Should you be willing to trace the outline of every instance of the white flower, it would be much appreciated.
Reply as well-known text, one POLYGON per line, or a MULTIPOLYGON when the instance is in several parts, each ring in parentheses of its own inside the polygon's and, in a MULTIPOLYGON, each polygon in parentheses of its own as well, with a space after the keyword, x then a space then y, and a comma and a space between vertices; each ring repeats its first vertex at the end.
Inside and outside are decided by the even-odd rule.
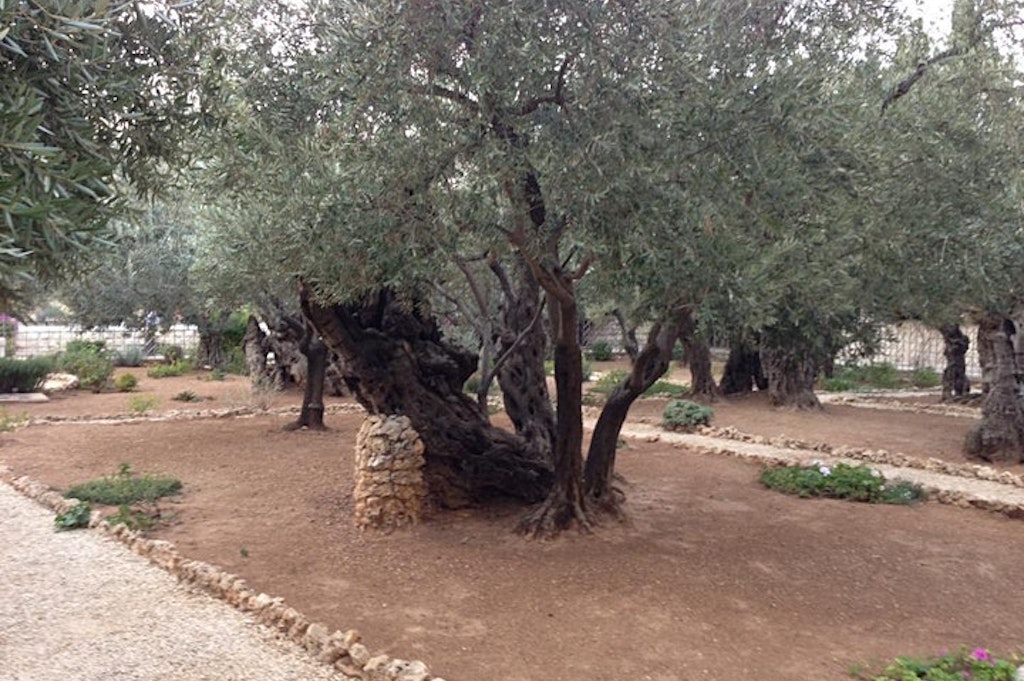
POLYGON ((819 467, 819 472, 824 476, 829 476, 831 472, 831 469, 827 466, 823 465, 819 467))
POLYGON ((873 469, 872 468, 871 473, 872 477, 878 478, 882 477, 882 475, 880 471, 873 469))

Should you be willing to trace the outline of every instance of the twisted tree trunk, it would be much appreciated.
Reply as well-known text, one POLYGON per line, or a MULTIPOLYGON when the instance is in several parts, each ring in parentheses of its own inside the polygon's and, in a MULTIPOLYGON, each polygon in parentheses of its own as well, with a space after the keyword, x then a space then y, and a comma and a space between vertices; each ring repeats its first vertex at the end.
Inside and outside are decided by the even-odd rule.
POLYGON ((971 341, 962 331, 958 325, 952 324, 939 327, 944 343, 944 353, 946 364, 943 374, 942 395, 942 401, 948 401, 958 397, 966 396, 970 391, 970 384, 966 372, 966 355, 971 341))
POLYGON ((730 350, 720 383, 720 390, 724 395, 742 394, 751 392, 755 386, 760 390, 768 389, 768 383, 763 371, 759 352, 755 349, 753 351, 742 345, 734 345, 730 350))
POLYGON ((361 304, 327 305, 316 302, 305 289, 302 294, 302 309, 328 347, 342 359, 347 383, 359 402, 372 414, 400 414, 408 417, 426 445, 425 476, 432 501, 446 507, 457 507, 500 494, 534 503, 546 497, 553 483, 552 471, 544 456, 530 448, 524 439, 492 425, 485 411, 463 391, 463 384, 476 368, 476 356, 443 340, 435 320, 419 305, 398 299, 387 290, 368 296, 361 304))
POLYGON ((710 348, 706 342, 697 335, 697 322, 691 311, 687 308, 682 314, 678 335, 682 344, 691 375, 691 395, 712 400, 718 391, 712 373, 712 365, 710 348))
POLYGON ((795 348, 768 347, 762 346, 761 353, 761 362, 768 382, 769 402, 774 406, 784 406, 802 409, 821 408, 820 402, 813 391, 815 368, 814 362, 795 348))
POLYGON ((1024 463, 1024 406, 1021 402, 1021 374, 1015 360, 1014 350, 1010 337, 1002 331, 990 332, 988 339, 995 357, 994 378, 982 404, 982 421, 969 432, 965 440, 964 449, 967 455, 989 461, 1008 463, 1024 463))

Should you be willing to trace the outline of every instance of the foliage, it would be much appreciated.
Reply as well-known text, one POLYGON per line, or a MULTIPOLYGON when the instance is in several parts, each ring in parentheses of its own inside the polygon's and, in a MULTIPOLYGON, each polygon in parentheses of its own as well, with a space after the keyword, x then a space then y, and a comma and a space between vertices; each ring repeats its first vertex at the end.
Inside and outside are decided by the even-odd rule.
POLYGON ((51 359, 39 357, 22 360, 11 358, 0 358, 0 393, 29 393, 35 391, 43 381, 51 370, 53 364, 51 359))
POLYGON ((930 368, 917 368, 910 374, 910 384, 917 388, 930 388, 938 386, 942 384, 942 375, 930 368))
POLYGON ((107 522, 112 525, 122 524, 133 530, 140 530, 144 531, 152 528, 156 523, 160 515, 159 509, 154 503, 136 505, 122 504, 118 506, 118 511, 106 518, 107 522))
POLYGON ((106 353, 106 341, 100 340, 91 340, 78 338, 70 341, 64 346, 64 352, 70 353, 89 352, 102 355, 106 353))
POLYGON ((177 377, 185 375, 192 370, 191 364, 185 361, 180 360, 170 364, 163 364, 152 367, 147 372, 148 376, 155 379, 171 377, 177 377))
POLYGON ((218 381, 216 382, 224 381, 226 377, 226 371, 222 369, 218 368, 214 368, 210 373, 208 377, 210 381, 218 381))
POLYGON ((11 432, 28 421, 28 415, 23 413, 15 415, 11 415, 4 408, 0 407, 0 433, 11 432))
POLYGON ((628 376, 628 371, 618 369, 605 372, 589 389, 590 392, 606 396, 610 395, 628 376))
POLYGON ((90 253, 109 246, 108 220, 122 211, 128 180, 144 193, 156 188, 168 165, 179 159, 191 136, 184 133, 203 118, 203 94, 188 42, 202 40, 196 24, 206 3, 178 3, 172 11, 162 2, 148 4, 43 0, 0 3, 0 157, 4 172, 0 190, 0 292, 5 297, 19 289, 19 280, 36 277, 49 279, 83 271, 90 266, 90 253))
POLYGON ((979 647, 971 649, 964 647, 954 652, 947 652, 935 657, 923 659, 907 657, 900 657, 887 667, 882 675, 873 677, 873 681, 916 681, 921 678, 930 681, 963 681, 967 679, 974 681, 1018 681, 1024 673, 1024 658, 1019 656, 999 657, 992 654, 988 649, 979 647))
POLYGON ((821 384, 824 389, 835 392, 863 389, 895 389, 904 385, 903 377, 893 365, 886 363, 858 365, 846 365, 837 369, 831 378, 822 379, 821 384))
POLYGON ((244 350, 240 347, 235 346, 228 349, 228 357, 224 368, 214 368, 213 372, 220 371, 222 378, 224 373, 229 373, 233 375, 239 375, 243 376, 248 375, 248 366, 245 357, 244 350))
POLYGON ((673 430, 690 431, 700 426, 710 425, 714 413, 712 408, 698 404, 692 401, 675 399, 668 402, 663 410, 662 421, 662 427, 673 430))
POLYGON ((79 380, 79 386, 99 393, 106 385, 114 371, 113 363, 104 351, 104 345, 100 342, 74 341, 69 343, 66 349, 57 355, 54 365, 56 371, 69 373, 75 375, 79 380))
POLYGON ((91 505, 86 501, 81 501, 66 512, 57 515, 54 520, 56 530, 61 531, 88 527, 91 517, 91 505))
POLYGON ((114 386, 117 391, 122 392, 130 392, 134 391, 138 384, 138 380, 134 374, 126 373, 118 376, 114 381, 114 386))
POLYGON ((203 398, 199 396, 194 392, 189 390, 185 390, 174 395, 171 399, 175 401, 188 402, 200 402, 203 398))
POLYGON ((149 395, 136 395, 129 398, 127 406, 130 413, 138 415, 143 415, 156 408, 160 402, 155 396, 149 395))
POLYGON ((599 341, 594 343, 589 347, 588 354, 589 358, 593 361, 610 361, 613 357, 612 347, 606 341, 599 341))
POLYGON ((143 347, 136 345, 130 345, 119 351, 115 352, 113 360, 115 367, 139 367, 143 365, 145 357, 143 347))
POLYGON ((169 344, 160 345, 157 351, 164 359, 165 362, 169 364, 177 364, 185 358, 185 351, 181 346, 169 344))
POLYGON ((690 392, 690 386, 686 384, 678 384, 664 379, 660 379, 652 384, 644 393, 644 396, 665 396, 673 398, 680 398, 690 392))
POLYGON ((852 466, 841 462, 831 466, 814 461, 810 466, 799 466, 770 468, 762 471, 761 482, 771 489, 803 497, 823 497, 873 503, 908 504, 918 500, 924 495, 919 487, 905 481, 897 480, 890 482, 885 480, 881 473, 864 465, 852 466))
POLYGON ((178 493, 182 487, 181 481, 169 476, 139 475, 133 472, 130 465, 125 463, 121 465, 116 474, 73 486, 65 493, 65 497, 78 499, 104 505, 116 506, 141 502, 153 502, 161 498, 178 493))

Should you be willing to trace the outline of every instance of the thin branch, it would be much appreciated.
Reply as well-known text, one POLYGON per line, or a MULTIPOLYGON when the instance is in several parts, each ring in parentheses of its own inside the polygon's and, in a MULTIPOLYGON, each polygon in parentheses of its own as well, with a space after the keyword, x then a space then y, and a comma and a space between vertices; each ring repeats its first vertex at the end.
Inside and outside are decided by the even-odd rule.
POLYGON ((541 317, 546 302, 542 298, 532 319, 525 329, 522 330, 508 347, 495 361, 490 372, 491 376, 495 376, 505 362, 516 348, 527 336, 533 329, 541 317))
POLYGON ((883 101, 880 115, 884 115, 888 107, 907 94, 911 89, 926 73, 929 67, 939 62, 965 54, 969 48, 962 46, 954 46, 937 54, 926 60, 919 63, 912 74, 898 83, 889 93, 883 101))
POLYGON ((428 85, 409 85, 408 90, 411 94, 433 96, 439 97, 457 103, 466 107, 476 113, 479 113, 479 104, 467 95, 436 84, 428 85))
POLYGON ((542 96, 534 98, 524 103, 514 114, 518 116, 524 116, 534 112, 545 104, 554 104, 560 106, 564 106, 566 102, 564 95, 565 76, 575 60, 575 55, 567 55, 563 61, 559 69, 554 90, 552 94, 542 96))

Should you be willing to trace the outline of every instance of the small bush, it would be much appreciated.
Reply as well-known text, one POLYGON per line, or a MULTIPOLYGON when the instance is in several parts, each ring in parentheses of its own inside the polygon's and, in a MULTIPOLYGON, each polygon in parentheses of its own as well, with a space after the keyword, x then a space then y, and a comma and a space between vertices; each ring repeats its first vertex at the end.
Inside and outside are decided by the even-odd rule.
POLYGON ((104 354, 102 342, 74 341, 68 344, 68 349, 58 354, 54 366, 55 370, 72 374, 78 378, 80 387, 90 389, 94 392, 100 392, 107 384, 114 370, 113 362, 104 354))
POLYGON ((930 368, 917 368, 911 373, 910 380, 913 386, 919 388, 932 388, 942 384, 942 375, 930 368))
POLYGON ((159 401, 155 396, 149 395, 136 395, 128 399, 128 409, 131 414, 142 415, 158 407, 159 401))
POLYGON ((679 384, 664 380, 658 380, 647 389, 644 393, 645 396, 664 396, 674 398, 680 398, 690 392, 690 386, 685 384, 679 384))
POLYGON ((132 374, 121 374, 114 381, 114 386, 117 391, 122 392, 132 392, 138 386, 138 379, 132 374))
POLYGON ((209 373, 209 380, 214 381, 224 381, 226 377, 226 373, 223 369, 215 368, 209 373))
POLYGON ((125 504, 121 504, 118 508, 118 512, 107 517, 106 520, 111 525, 115 525, 122 524, 133 530, 149 530, 156 524, 160 516, 160 510, 153 504, 146 504, 147 508, 125 504))
POLYGON ((831 466, 816 462, 808 466, 797 466, 765 469, 761 475, 761 482, 771 489, 805 498, 822 497, 873 503, 910 504, 924 496, 919 487, 905 481, 887 482, 881 473, 864 465, 852 466, 841 462, 831 466))
POLYGON ((197 394, 189 390, 184 390, 173 396, 171 399, 175 401, 188 402, 200 402, 203 398, 198 396, 197 394))
POLYGON ((52 368, 52 361, 47 358, 34 358, 21 360, 13 358, 0 358, 0 393, 28 393, 36 391, 52 368))
POLYGON ((243 349, 239 347, 231 347, 228 352, 228 357, 225 365, 223 371, 230 374, 243 376, 248 375, 248 366, 243 349))
POLYGON ((592 344, 588 351, 588 358, 594 361, 610 361, 613 357, 612 347, 607 342, 599 341, 592 344))
POLYGON ((55 526, 58 531, 62 531, 81 528, 88 527, 91 516, 91 507, 89 503, 85 501, 81 501, 65 513, 59 514, 54 519, 55 526))
POLYGON ((908 681, 920 679, 926 679, 930 681, 963 681, 967 679, 974 681, 1013 681, 1024 678, 1024 658, 1017 656, 1002 658, 997 657, 984 648, 962 648, 957 651, 926 659, 903 657, 897 658, 893 664, 889 665, 881 676, 872 676, 873 681, 908 681))
POLYGON ((76 339, 66 343, 63 353, 69 353, 88 352, 94 354, 103 355, 106 351, 106 342, 101 340, 94 340, 76 339))
POLYGON ((673 399, 667 404, 663 412, 662 421, 662 426, 672 430, 691 431, 702 425, 709 425, 713 416, 713 409, 688 400, 673 399))
POLYGON ((5 432, 10 432, 28 421, 28 415, 23 413, 15 415, 11 415, 4 409, 0 406, 0 433, 5 432))
POLYGON ((182 482, 176 478, 165 476, 136 475, 128 464, 122 464, 117 474, 73 486, 66 492, 65 497, 78 499, 104 505, 115 506, 145 502, 152 502, 181 491, 182 482))
POLYGON ((114 365, 118 367, 139 367, 143 365, 144 359, 144 351, 142 346, 128 346, 121 350, 115 353, 113 360, 114 365))
POLYGON ((610 395, 626 378, 630 373, 624 370, 612 370, 601 376, 590 389, 590 392, 606 396, 610 395))
POLYGON ((172 364, 165 364, 154 366, 146 372, 148 376, 155 379, 170 377, 175 377, 184 375, 191 370, 191 366, 187 363, 183 361, 178 361, 172 364))
POLYGON ((166 363, 172 365, 181 362, 185 357, 184 349, 180 346, 176 345, 165 344, 158 347, 158 354, 162 355, 166 363))
POLYGON ((858 385, 852 380, 847 378, 834 377, 832 378, 826 378, 822 380, 822 387, 825 391, 832 392, 846 392, 854 390, 858 385))

